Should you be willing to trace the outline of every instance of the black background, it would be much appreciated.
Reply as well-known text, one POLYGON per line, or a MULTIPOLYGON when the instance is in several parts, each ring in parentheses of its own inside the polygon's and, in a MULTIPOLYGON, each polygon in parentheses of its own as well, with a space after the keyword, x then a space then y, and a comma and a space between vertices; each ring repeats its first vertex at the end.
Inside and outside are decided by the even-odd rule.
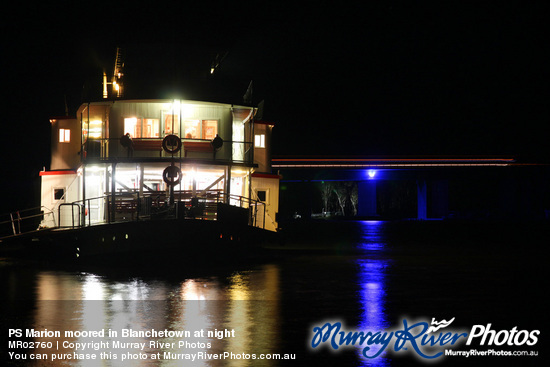
POLYGON ((546 162, 550 156, 548 145, 548 5, 544 2, 485 2, 405 3, 390 1, 362 4, 301 2, 297 5, 283 4, 235 3, 192 5, 181 3, 77 3, 62 1, 51 4, 26 3, 1 14, 3 122, 1 136, 3 212, 37 203, 38 171, 49 165, 49 117, 64 115, 67 107, 72 116, 81 103, 100 97, 102 71, 112 72, 117 46, 122 48, 125 65, 125 92, 127 98, 181 98, 241 104, 249 83, 253 80, 253 103, 265 100, 263 119, 274 122, 274 154, 279 155, 334 155, 389 156, 401 155, 508 156, 523 162, 546 162), (217 55, 222 60, 213 76, 209 69, 217 55))

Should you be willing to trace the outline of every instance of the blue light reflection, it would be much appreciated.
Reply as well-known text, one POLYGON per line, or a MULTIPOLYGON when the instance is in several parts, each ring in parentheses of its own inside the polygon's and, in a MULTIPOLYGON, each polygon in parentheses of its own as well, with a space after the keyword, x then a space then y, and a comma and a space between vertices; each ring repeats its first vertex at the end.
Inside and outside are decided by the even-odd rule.
POLYGON ((386 245, 384 234, 385 222, 379 221, 369 220, 371 221, 364 221, 360 222, 362 234, 361 241, 358 245, 359 249, 365 250, 365 252, 376 251, 382 251, 385 249, 386 245))
MULTIPOLYGON (((357 258, 356 263, 358 270, 358 299, 360 306, 360 311, 359 324, 356 330, 363 331, 372 331, 373 333, 387 329, 389 325, 385 307, 387 287, 385 277, 389 267, 389 261, 385 259, 375 258, 357 258)), ((386 245, 382 233, 384 222, 380 221, 362 221, 363 241, 358 246, 367 252, 372 251, 380 251, 384 249, 386 245)), ((389 361, 384 357, 384 353, 380 356, 371 360, 366 360, 362 355, 363 347, 358 350, 360 366, 389 366, 389 361)), ((368 354, 373 356, 380 347, 373 345, 368 354)))

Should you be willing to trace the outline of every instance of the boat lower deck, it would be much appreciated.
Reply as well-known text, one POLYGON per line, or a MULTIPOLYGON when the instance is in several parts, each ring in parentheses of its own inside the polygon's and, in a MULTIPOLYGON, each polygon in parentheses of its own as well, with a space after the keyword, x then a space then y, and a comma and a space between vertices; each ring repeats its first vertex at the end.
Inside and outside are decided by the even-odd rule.
POLYGON ((0 256, 42 260, 53 262, 91 262, 100 263, 113 261, 122 264, 133 264, 137 262, 148 262, 173 260, 177 262, 198 261, 232 261, 258 255, 263 251, 262 244, 274 239, 275 233, 246 225, 229 224, 218 221, 191 219, 165 219, 114 223, 75 229, 49 229, 4 239, 0 247, 0 256))

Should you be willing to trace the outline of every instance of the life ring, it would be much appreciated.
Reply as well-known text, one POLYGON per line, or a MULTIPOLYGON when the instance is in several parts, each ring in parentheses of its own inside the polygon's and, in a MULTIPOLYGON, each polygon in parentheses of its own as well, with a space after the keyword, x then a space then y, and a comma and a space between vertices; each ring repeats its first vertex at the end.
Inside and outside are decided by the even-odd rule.
POLYGON ((177 136, 172 134, 173 135, 168 135, 163 139, 162 143, 162 147, 166 152, 170 154, 174 154, 178 152, 181 149, 182 145, 181 139, 177 136))
POLYGON ((181 170, 176 166, 172 165, 167 167, 166 167, 163 172, 163 179, 165 183, 171 186, 175 186, 179 184, 181 179, 181 170))

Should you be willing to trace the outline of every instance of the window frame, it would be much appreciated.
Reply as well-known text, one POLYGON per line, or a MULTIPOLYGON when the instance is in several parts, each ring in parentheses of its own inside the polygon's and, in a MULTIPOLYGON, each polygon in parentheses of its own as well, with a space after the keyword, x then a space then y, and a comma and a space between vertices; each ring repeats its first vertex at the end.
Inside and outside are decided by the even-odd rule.
POLYGON ((156 139, 160 138, 161 131, 160 122, 159 118, 151 118, 140 116, 135 116, 131 117, 123 117, 123 128, 124 134, 129 133, 132 138, 141 139, 156 139), (153 129, 153 136, 144 136, 145 126, 147 120, 153 121, 153 127, 154 129, 154 121, 157 121, 158 127, 156 131, 153 129), (127 129, 126 124, 127 120, 131 119, 135 119, 136 123, 134 126, 133 132, 131 132, 127 129), (139 136, 135 136, 136 127, 139 123, 139 136))
POLYGON ((184 135, 181 137, 185 139, 206 140, 210 140, 214 139, 217 134, 218 136, 219 128, 219 119, 182 119, 182 127, 184 135), (188 137, 186 132, 189 126, 189 123, 194 123, 198 122, 197 126, 195 127, 197 132, 198 132, 198 136, 192 137, 188 137), (212 127, 216 127, 212 137, 207 137, 206 130, 212 127))
POLYGON ((66 187, 52 187, 52 198, 54 203, 57 202, 66 202, 66 194, 67 192, 66 187), (56 196, 56 192, 60 190, 62 190, 62 193, 61 198, 57 199, 56 196))
MULTIPOLYGON (((181 118, 179 113, 175 113, 171 111, 162 111, 161 114, 161 127, 160 125, 161 133, 161 137, 164 137, 168 135, 173 135, 180 136, 180 131, 179 133, 180 125, 180 118, 181 118), (168 126, 166 122, 166 121, 169 116, 176 116, 173 120, 173 125, 174 129, 170 128, 168 133, 166 127, 168 126)), ((172 125, 172 123, 169 124, 172 125)))
POLYGON ((59 138, 59 143, 70 143, 71 139, 71 129, 61 128, 59 130, 59 135, 58 140, 59 138))
POLYGON ((255 194, 258 201, 266 205, 269 205, 270 189, 268 188, 255 188, 255 194), (260 200, 259 192, 264 192, 265 194, 265 200, 260 200))
POLYGON ((265 134, 255 134, 254 141, 254 147, 257 148, 265 148, 265 134))

